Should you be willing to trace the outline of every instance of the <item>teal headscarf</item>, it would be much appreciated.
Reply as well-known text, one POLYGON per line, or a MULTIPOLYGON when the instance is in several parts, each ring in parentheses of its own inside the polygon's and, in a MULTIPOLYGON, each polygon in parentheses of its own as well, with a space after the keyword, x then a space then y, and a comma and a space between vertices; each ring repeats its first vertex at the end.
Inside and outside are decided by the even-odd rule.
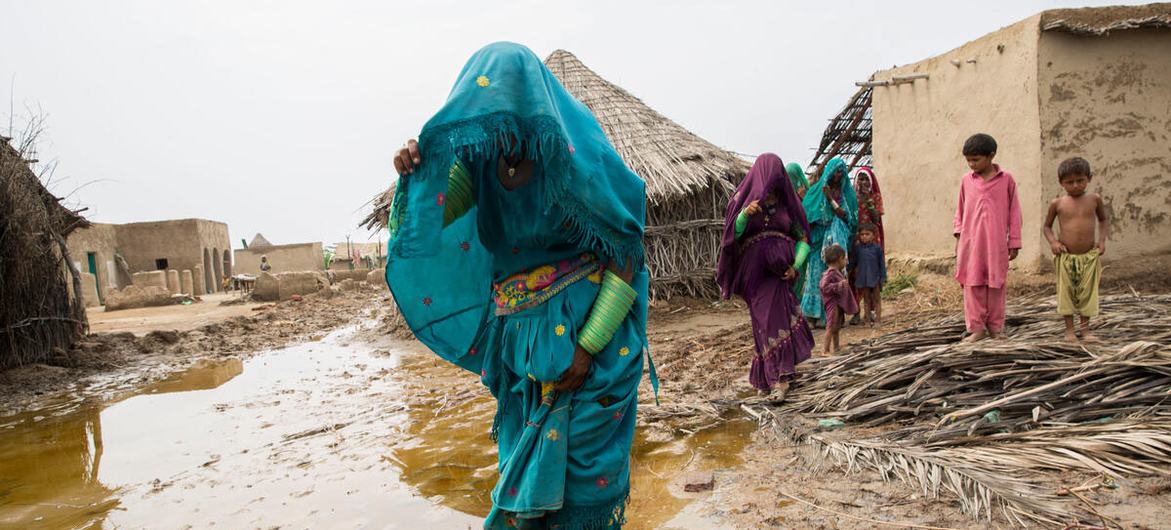
POLYGON ((532 51, 518 44, 502 42, 485 46, 472 56, 461 71, 445 105, 425 125, 418 139, 422 162, 413 173, 400 176, 391 212, 390 256, 386 272, 399 307, 417 337, 440 356, 459 364, 487 314, 491 292, 491 255, 480 242, 476 208, 444 228, 444 201, 450 169, 457 158, 470 165, 499 156, 502 138, 515 138, 514 147, 523 146, 525 158, 538 161, 545 197, 532 207, 561 215, 554 229, 569 234, 578 247, 592 251, 604 259, 632 260, 636 270, 642 270, 644 256, 642 240, 646 204, 645 183, 626 166, 587 107, 570 95, 532 51))
POLYGON ((799 163, 792 162, 785 165, 785 169, 795 192, 802 192, 808 189, 809 185, 803 170, 799 163))
POLYGON ((835 217, 829 201, 824 192, 825 187, 829 184, 830 176, 840 169, 842 173, 841 181, 842 197, 839 205, 847 212, 846 222, 852 233, 858 222, 857 214, 858 210, 857 198, 848 174, 848 170, 844 161, 839 158, 832 158, 825 166, 818 181, 809 188, 803 200, 803 204, 810 225, 819 224, 827 224, 835 217))

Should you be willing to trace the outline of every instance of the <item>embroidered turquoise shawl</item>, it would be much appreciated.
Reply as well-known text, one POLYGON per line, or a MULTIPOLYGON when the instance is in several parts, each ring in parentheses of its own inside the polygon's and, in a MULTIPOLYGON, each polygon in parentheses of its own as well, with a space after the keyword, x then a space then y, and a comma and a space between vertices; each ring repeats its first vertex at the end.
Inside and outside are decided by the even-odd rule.
POLYGON ((533 207, 547 209, 556 204, 563 215, 556 229, 568 232, 582 248, 594 250, 602 260, 631 258, 637 271, 643 268, 642 238, 646 207, 644 182, 626 166, 587 107, 570 95, 532 51, 518 44, 501 42, 486 46, 473 55, 462 70, 444 106, 425 125, 418 139, 423 160, 414 173, 400 176, 391 212, 393 219, 387 276, 411 277, 414 284, 442 282, 450 285, 440 293, 431 293, 399 281, 394 293, 407 321, 417 337, 439 355, 455 363, 467 351, 489 308, 492 258, 480 243, 474 210, 443 229, 443 199, 451 166, 458 157, 467 162, 497 157, 501 149, 499 138, 514 137, 524 146, 526 158, 539 161, 546 176, 544 203, 533 207), (414 303, 426 298, 425 310, 413 311, 414 303))
POLYGON ((498 439, 501 477, 492 493, 493 507, 484 528, 556 527, 571 530, 621 527, 629 487, 629 454, 634 431, 638 384, 644 367, 647 284, 642 241, 646 202, 644 182, 626 167, 587 107, 572 97, 529 49, 512 43, 496 43, 479 50, 465 65, 445 105, 425 126, 419 138, 422 163, 413 174, 400 176, 393 204, 387 278, 398 307, 417 338, 442 357, 480 376, 498 401, 493 430, 498 439), (598 292, 598 279, 579 279, 538 306, 513 314, 494 314, 492 282, 509 278, 518 266, 537 266, 548 253, 563 255, 588 251, 603 261, 632 259, 636 272, 632 285, 638 293, 636 304, 606 349, 596 355, 585 385, 573 393, 553 393, 551 382, 570 364, 575 338, 598 292), (510 192, 500 192, 495 170, 503 138, 518 140, 508 145, 523 146, 525 158, 538 162, 533 180, 510 192), (467 168, 477 189, 476 206, 445 227, 443 216, 449 173, 456 159, 467 168), (500 247, 523 233, 535 246, 500 247))

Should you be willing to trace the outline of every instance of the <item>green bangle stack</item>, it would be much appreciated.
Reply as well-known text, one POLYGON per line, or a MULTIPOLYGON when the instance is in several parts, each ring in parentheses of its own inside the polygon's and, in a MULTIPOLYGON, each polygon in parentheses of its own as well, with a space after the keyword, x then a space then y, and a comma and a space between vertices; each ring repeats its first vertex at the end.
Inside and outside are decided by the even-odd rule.
POLYGON ((636 300, 637 292, 620 277, 607 269, 601 287, 588 319, 578 336, 578 345, 592 355, 601 352, 611 340, 636 300))
POLYGON ((806 261, 810 252, 810 245, 804 241, 798 241, 795 250, 795 257, 793 265, 793 268, 798 270, 802 268, 806 261))
POLYGON ((472 208, 475 202, 472 180, 470 174, 458 159, 452 166, 449 173, 448 188, 445 195, 444 210, 444 226, 449 225, 472 208))
POLYGON ((741 210, 735 219, 734 232, 735 237, 738 238, 742 236, 748 225, 749 217, 745 210, 741 210))

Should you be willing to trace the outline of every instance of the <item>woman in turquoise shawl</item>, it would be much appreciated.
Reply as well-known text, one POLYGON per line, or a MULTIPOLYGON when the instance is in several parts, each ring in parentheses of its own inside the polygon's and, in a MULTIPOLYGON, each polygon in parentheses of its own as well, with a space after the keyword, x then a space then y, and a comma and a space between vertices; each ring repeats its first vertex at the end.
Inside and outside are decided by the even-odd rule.
POLYGON ((821 321, 825 316, 819 287, 821 278, 827 267, 822 257, 822 251, 835 243, 845 249, 850 249, 853 234, 858 222, 858 207, 854 190, 847 176, 846 164, 839 158, 833 158, 825 166, 819 179, 810 186, 803 200, 803 204, 810 227, 810 243, 812 251, 807 263, 804 292, 800 307, 808 319, 821 321))
POLYGON ((479 50, 465 65, 443 108, 425 125, 417 141, 400 151, 394 163, 400 174, 389 221, 391 254, 385 274, 398 306, 416 336, 439 356, 478 375, 499 403, 491 431, 499 446, 499 479, 491 495, 493 506, 484 528, 620 529, 629 492, 629 463, 639 383, 646 346, 647 275, 642 244, 646 202, 644 182, 626 167, 587 107, 572 97, 529 49, 513 43, 496 43, 479 50))
POLYGON ((794 190, 799 199, 803 199, 808 189, 809 185, 803 170, 798 163, 792 162, 785 165, 785 169, 794 190))

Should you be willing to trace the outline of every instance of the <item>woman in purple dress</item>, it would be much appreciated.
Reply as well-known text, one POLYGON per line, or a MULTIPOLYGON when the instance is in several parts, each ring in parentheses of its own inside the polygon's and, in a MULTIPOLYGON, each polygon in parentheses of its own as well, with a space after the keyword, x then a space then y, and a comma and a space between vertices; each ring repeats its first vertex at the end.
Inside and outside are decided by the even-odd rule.
POLYGON ((749 376, 750 383, 764 394, 779 389, 783 394, 796 373, 795 365, 809 358, 814 343, 812 334, 800 309, 797 284, 803 276, 803 268, 810 249, 808 242, 809 227, 804 210, 785 171, 784 164, 776 154, 767 153, 759 156, 729 202, 726 212, 726 224, 721 244, 717 269, 717 281, 724 299, 738 294, 747 302, 752 321, 756 350, 749 376))

